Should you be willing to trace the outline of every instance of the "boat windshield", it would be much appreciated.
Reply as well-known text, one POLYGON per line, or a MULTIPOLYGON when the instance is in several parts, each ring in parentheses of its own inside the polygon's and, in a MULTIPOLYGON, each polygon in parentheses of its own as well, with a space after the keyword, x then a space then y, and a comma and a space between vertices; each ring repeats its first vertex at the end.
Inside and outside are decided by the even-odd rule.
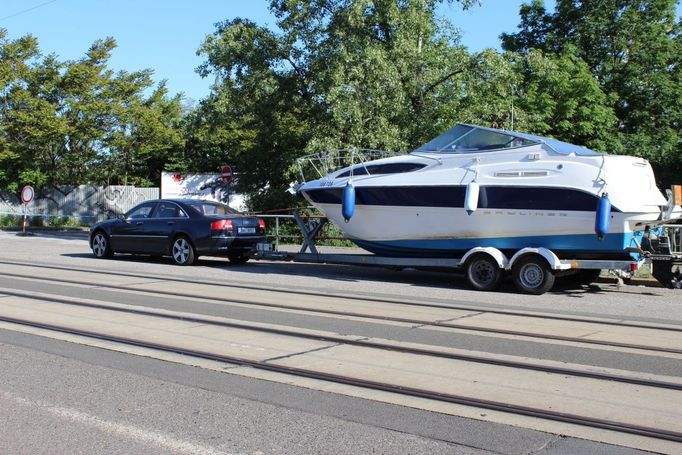
POLYGON ((533 145, 538 142, 510 134, 512 133, 459 124, 427 143, 416 149, 415 152, 461 153, 467 153, 485 151, 489 151, 533 145))

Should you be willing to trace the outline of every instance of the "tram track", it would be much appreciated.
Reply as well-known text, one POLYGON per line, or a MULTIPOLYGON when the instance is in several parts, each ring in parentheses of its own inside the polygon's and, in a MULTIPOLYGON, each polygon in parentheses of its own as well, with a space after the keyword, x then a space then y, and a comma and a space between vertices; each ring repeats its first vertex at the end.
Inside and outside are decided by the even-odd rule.
POLYGON ((5 316, 1 316, 0 321, 7 323, 78 336, 130 346, 177 354, 190 357, 209 360, 299 377, 319 380, 397 394, 478 408, 567 423, 680 443, 682 439, 682 433, 673 430, 651 427, 620 421, 562 412, 511 403, 489 400, 419 388, 331 373, 309 369, 276 364, 265 361, 226 355, 169 344, 152 342, 93 331, 72 328, 60 325, 50 324, 5 316))
MULTIPOLYGON (((517 311, 483 308, 473 305, 449 304, 441 304, 429 302, 380 297, 376 297, 364 292, 362 296, 346 293, 342 294, 312 291, 290 288, 280 288, 264 286, 259 286, 254 284, 218 283, 214 281, 180 278, 173 276, 150 274, 142 275, 112 270, 83 268, 41 264, 27 262, 0 260, 0 264, 55 270, 79 272, 100 275, 123 277, 138 278, 196 285, 217 286, 227 289, 237 289, 272 292, 288 295, 295 294, 314 297, 335 298, 341 298, 345 300, 402 305, 423 308, 464 311, 478 311, 482 313, 509 316, 526 317, 569 322, 587 323, 619 327, 639 329, 649 329, 676 332, 682 333, 682 325, 663 325, 622 322, 622 318, 606 320, 601 318, 578 317, 526 311, 517 311)), ((100 283, 83 282, 63 280, 73 284, 106 287, 100 283)), ((0 276, 4 275, 25 278, 23 274, 13 274, 0 270, 0 276)), ((181 296, 192 298, 191 294, 181 296)), ((49 278, 55 281, 60 280, 56 278, 49 278)))
MULTIPOLYGON (((611 340, 588 339, 581 337, 566 336, 546 333, 538 333, 454 323, 452 322, 390 316, 382 316, 358 312, 316 308, 310 308, 294 305, 231 298, 227 298, 175 291, 166 291, 158 289, 145 289, 135 285, 120 285, 50 277, 34 277, 28 278, 21 274, 2 271, 0 275, 26 280, 34 280, 81 286, 94 286, 99 288, 178 298, 183 298, 224 303, 283 310, 288 310, 348 318, 359 318, 386 322, 405 323, 415 326, 428 326, 465 331, 507 336, 513 336, 534 339, 576 343, 584 345, 605 346, 643 351, 682 355, 682 349, 622 342, 611 340)), ((682 328, 666 327, 645 324, 640 326, 632 325, 626 327, 642 330, 659 330, 670 332, 682 333, 682 328)), ((533 316, 521 313, 512 316, 529 317, 541 319, 546 319, 542 316, 533 316)), ((624 327, 621 323, 609 324, 605 321, 601 321, 600 325, 612 325, 616 327, 624 327)), ((588 319, 573 322, 581 322, 591 324, 596 322, 588 319)), ((147 276, 143 278, 152 280, 161 278, 154 276, 147 276)), ((140 278, 140 276, 131 274, 124 276, 129 277, 140 278)), ((319 296, 327 298, 342 298, 338 296, 319 296)), ((297 293, 288 291, 289 296, 297 293)), ((222 288, 223 285, 210 284, 222 288)), ((382 303, 397 303, 391 301, 382 303)))
POLYGON ((196 316, 172 314, 144 309, 116 306, 37 295, 30 293, 11 291, 2 291, 2 293, 16 297, 67 305, 130 314, 154 317, 226 328, 239 329, 297 338, 370 348, 375 349, 455 360, 556 374, 587 378, 682 391, 682 383, 645 379, 632 376, 617 375, 570 368, 549 366, 527 362, 507 360, 428 349, 410 347, 387 343, 372 341, 350 339, 346 337, 320 334, 309 334, 298 331, 268 327, 264 327, 259 325, 215 320, 196 316))

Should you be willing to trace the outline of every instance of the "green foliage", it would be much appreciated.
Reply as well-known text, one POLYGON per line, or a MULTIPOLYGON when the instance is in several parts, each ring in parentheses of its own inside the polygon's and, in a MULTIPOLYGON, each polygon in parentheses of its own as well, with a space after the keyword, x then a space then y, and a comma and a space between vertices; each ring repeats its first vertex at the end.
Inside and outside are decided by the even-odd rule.
POLYGON ((4 228, 8 228, 21 227, 22 217, 17 215, 10 215, 6 214, 4 215, 0 215, 0 227, 4 228))
MULTIPOLYGON (((661 184, 679 183, 682 172, 682 143, 680 136, 682 124, 682 82, 680 71, 682 64, 681 24, 675 21, 676 0, 558 0, 554 13, 547 13, 541 1, 535 0, 530 4, 521 7, 521 22, 518 33, 501 35, 505 50, 524 53, 536 48, 555 55, 570 52, 585 62, 591 74, 598 83, 616 117, 616 123, 603 134, 599 142, 615 144, 608 150, 642 156, 652 161, 661 184)), ((597 141, 596 134, 588 129, 583 135, 585 143, 597 141)))
POLYGON ((106 66, 117 43, 111 38, 96 41, 83 58, 75 61, 59 61, 55 55, 42 56, 35 38, 28 36, 13 41, 6 39, 6 32, 0 28, 0 187, 15 191, 26 183, 38 187, 46 185, 91 183, 110 184, 134 183, 143 186, 159 183, 161 172, 168 161, 182 150, 184 141, 179 126, 181 119, 180 97, 169 98, 163 82, 148 97, 144 93, 152 87, 151 70, 115 73, 106 66))
MULTIPOLYGON (((163 82, 154 87, 151 70, 113 72, 107 65, 117 43, 111 38, 96 41, 82 58, 68 62, 42 53, 31 35, 11 41, 0 28, 0 187, 16 192, 26 183, 37 187, 56 184, 113 184, 158 185, 161 171, 214 172, 223 164, 235 164, 240 192, 246 193, 251 210, 264 210, 305 204, 284 191, 299 176, 294 173, 296 157, 329 148, 375 148, 408 151, 459 122, 512 129, 550 136, 605 152, 625 153, 649 158, 661 183, 679 182, 682 174, 682 24, 675 19, 676 0, 557 0, 555 11, 548 11, 541 0, 522 5, 518 32, 501 36, 504 53, 489 49, 472 55, 461 43, 455 25, 437 15, 443 0, 271 0, 270 7, 278 22, 275 31, 241 18, 219 23, 197 51, 205 60, 197 72, 216 81, 208 97, 188 110, 180 95, 170 96, 163 82)), ((475 0, 446 1, 466 9, 477 5, 475 0)))
POLYGON ((88 223, 76 217, 71 217, 51 216, 44 219, 43 224, 48 227, 61 229, 74 228, 87 227, 88 223))

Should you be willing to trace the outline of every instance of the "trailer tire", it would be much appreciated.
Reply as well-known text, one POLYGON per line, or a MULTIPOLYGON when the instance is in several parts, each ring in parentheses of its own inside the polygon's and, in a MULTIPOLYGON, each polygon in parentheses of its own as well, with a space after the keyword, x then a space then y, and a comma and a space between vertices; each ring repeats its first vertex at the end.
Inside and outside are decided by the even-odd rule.
POLYGON ((485 291, 493 291, 499 286, 502 276, 502 271, 494 258, 487 254, 483 253, 479 253, 472 256, 466 263, 466 276, 469 283, 474 290, 485 291))
POLYGON ((555 275, 544 258, 538 255, 533 254, 520 258, 514 265, 512 269, 513 280, 515 285, 520 292, 533 295, 541 295, 548 291, 553 287, 555 280, 555 275))

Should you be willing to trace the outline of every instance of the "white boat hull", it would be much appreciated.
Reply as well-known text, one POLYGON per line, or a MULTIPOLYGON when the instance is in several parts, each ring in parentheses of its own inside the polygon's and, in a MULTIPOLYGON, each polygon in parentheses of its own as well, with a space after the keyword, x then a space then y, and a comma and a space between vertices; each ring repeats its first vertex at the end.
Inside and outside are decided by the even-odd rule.
POLYGON ((342 217, 340 204, 315 204, 351 241, 366 249, 379 254, 418 256, 451 256, 478 246, 488 246, 513 251, 528 247, 547 247, 562 256, 576 255, 581 256, 599 253, 625 254, 626 248, 638 246, 642 231, 632 231, 640 219, 646 221, 656 217, 656 213, 633 214, 613 213, 610 231, 603 240, 599 240, 594 232, 595 213, 586 211, 564 212, 560 211, 479 209, 471 215, 467 214, 464 208, 375 206, 357 206, 353 217, 346 223, 342 217))

